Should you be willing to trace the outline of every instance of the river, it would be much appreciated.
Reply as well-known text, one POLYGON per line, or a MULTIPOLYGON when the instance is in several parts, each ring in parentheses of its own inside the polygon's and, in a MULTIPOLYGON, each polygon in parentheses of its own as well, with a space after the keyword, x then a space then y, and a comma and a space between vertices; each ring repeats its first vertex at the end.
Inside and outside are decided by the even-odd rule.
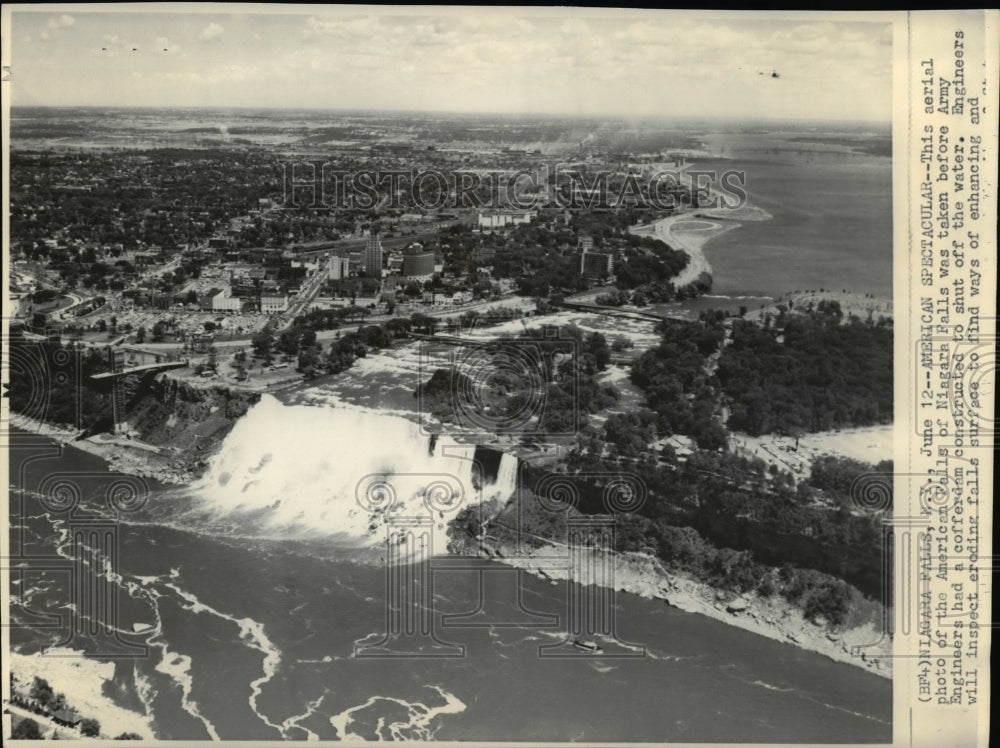
POLYGON ((892 167, 890 158, 851 152, 844 148, 834 153, 808 149, 805 144, 771 134, 721 134, 705 136, 712 149, 724 151, 725 159, 698 160, 694 169, 721 174, 732 169, 743 173, 750 203, 771 213, 772 220, 744 223, 739 227, 708 240, 704 252, 713 271, 713 293, 780 296, 797 290, 840 290, 892 298, 892 167))
MULTIPOLYGON (((400 650, 378 646, 389 614, 383 544, 371 542, 364 527, 340 526, 354 500, 343 477, 375 464, 385 474, 422 471, 468 477, 444 444, 388 417, 341 408, 315 409, 326 422, 301 428, 321 444, 307 446, 308 438, 266 439, 254 433, 254 411, 229 435, 203 483, 180 489, 112 474, 99 458, 16 431, 10 451, 13 588, 27 608, 13 607, 13 650, 29 655, 54 645, 101 655, 116 666, 103 696, 148 717, 158 739, 430 738, 444 740, 767 742, 891 742, 892 686, 890 680, 653 600, 619 593, 613 599, 617 635, 628 647, 605 646, 607 656, 541 657, 539 646, 563 642, 568 589, 491 561, 448 557, 407 565, 419 597, 413 610, 428 617, 437 640, 417 635, 400 650), (106 616, 88 612, 88 594, 107 586, 118 605, 106 616), (74 544, 79 531, 102 526, 112 540, 95 556, 88 536, 74 544), (72 592, 69 568, 75 566, 82 581, 97 567, 114 572, 72 592), (67 641, 71 605, 79 612, 79 630, 67 641), (95 622, 111 620, 120 633, 106 636, 95 622), (359 466, 354 444, 363 444, 367 462, 359 466), (135 623, 152 625, 145 633, 132 634, 135 623), (42 617, 47 613, 62 617, 61 627, 42 617), (111 485, 118 509, 106 499, 111 485)), ((294 434, 286 420, 302 425, 300 407, 262 402, 273 434, 294 434)), ((495 475, 482 476, 483 492, 509 490, 509 471, 494 460, 495 475)), ((57 691, 62 665, 54 657, 50 668, 57 691)))

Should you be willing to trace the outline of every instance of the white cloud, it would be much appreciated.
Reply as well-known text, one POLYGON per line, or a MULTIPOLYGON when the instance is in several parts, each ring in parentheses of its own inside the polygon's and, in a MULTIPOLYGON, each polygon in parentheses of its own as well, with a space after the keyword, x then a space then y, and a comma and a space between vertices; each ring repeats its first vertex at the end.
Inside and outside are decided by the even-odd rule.
MULTIPOLYGON (((369 43, 386 43, 390 37, 384 36, 387 32, 395 30, 388 28, 382 17, 375 15, 351 17, 321 18, 312 15, 306 20, 302 35, 304 39, 323 38, 331 38, 349 42, 353 44, 362 45, 369 43)), ((412 26, 410 22, 405 28, 399 27, 399 33, 408 33, 412 26)))
POLYGON ((48 28, 53 29, 64 28, 72 26, 75 24, 75 19, 71 16, 63 14, 55 18, 53 18, 48 21, 48 28))
POLYGON ((220 25, 212 22, 203 29, 200 34, 200 39, 203 41, 212 41, 221 38, 224 32, 224 28, 220 25))
POLYGON ((74 26, 75 22, 74 17, 64 14, 51 18, 47 22, 47 30, 44 29, 39 32, 39 39, 42 41, 48 41, 59 34, 50 34, 50 31, 55 32, 74 26))
MULTIPOLYGON (((596 18, 579 11, 524 17, 503 13, 370 12, 357 9, 323 9, 314 14, 241 18, 218 15, 195 20, 124 18, 97 31, 91 45, 99 60, 128 59, 128 66, 107 65, 125 82, 120 99, 136 92, 137 102, 152 94, 128 85, 155 79, 165 84, 164 100, 179 103, 212 100, 294 106, 336 102, 364 107, 454 108, 568 112, 677 112, 715 114, 768 111, 777 116, 864 116, 872 107, 857 91, 890 89, 892 29, 886 24, 789 22, 714 16, 634 13, 596 18), (144 69, 145 78, 137 82, 128 77, 142 56, 131 52, 133 47, 155 52, 162 62, 172 61, 169 72, 144 69), (846 71, 829 67, 830 58, 852 60, 846 71), (223 45, 232 47, 222 61, 216 54, 223 45), (782 75, 777 81, 769 76, 772 68, 782 75), (260 87, 241 86, 251 81, 260 81, 260 87), (226 44, 237 37, 248 44, 226 44)), ((44 82, 69 101, 81 100, 84 91, 102 103, 112 94, 96 89, 89 68, 78 66, 78 51, 56 42, 80 34, 56 12, 41 16, 30 33, 38 57, 57 64, 64 75, 49 75, 44 82)), ((92 28, 88 15, 79 32, 92 28)))

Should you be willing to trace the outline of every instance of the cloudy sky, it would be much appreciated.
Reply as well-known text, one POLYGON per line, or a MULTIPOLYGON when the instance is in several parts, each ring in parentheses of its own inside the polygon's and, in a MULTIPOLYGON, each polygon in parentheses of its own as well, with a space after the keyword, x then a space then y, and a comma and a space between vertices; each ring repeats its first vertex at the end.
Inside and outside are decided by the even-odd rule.
POLYGON ((887 22, 852 22, 800 15, 788 20, 752 15, 565 9, 485 9, 304 6, 302 12, 236 13, 163 11, 143 12, 91 12, 84 6, 15 7, 9 28, 13 105, 222 106, 392 109, 409 110, 865 120, 888 122, 891 105, 892 33, 887 22))

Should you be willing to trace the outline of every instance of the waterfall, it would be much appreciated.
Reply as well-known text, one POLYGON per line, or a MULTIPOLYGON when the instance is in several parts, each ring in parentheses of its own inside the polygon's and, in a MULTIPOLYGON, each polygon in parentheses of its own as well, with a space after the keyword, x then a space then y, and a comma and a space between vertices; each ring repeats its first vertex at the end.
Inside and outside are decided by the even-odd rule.
POLYGON ((517 483, 518 461, 516 457, 507 453, 503 453, 500 462, 495 483, 495 494, 500 498, 505 500, 511 496, 517 490, 517 483))
POLYGON ((497 448, 488 446, 476 446, 474 458, 482 473, 482 478, 484 498, 497 498, 504 502, 512 496, 516 489, 518 461, 516 457, 497 448))
POLYGON ((447 522, 466 506, 494 496, 506 500, 513 493, 517 467, 516 457, 504 454, 500 459, 496 479, 477 489, 472 478, 477 446, 459 443, 447 435, 429 435, 410 420, 359 409, 285 405, 265 394, 233 428, 196 489, 204 508, 215 518, 249 531, 287 537, 322 537, 374 545, 385 541, 399 519, 421 518, 434 524, 434 552, 445 552, 447 522))

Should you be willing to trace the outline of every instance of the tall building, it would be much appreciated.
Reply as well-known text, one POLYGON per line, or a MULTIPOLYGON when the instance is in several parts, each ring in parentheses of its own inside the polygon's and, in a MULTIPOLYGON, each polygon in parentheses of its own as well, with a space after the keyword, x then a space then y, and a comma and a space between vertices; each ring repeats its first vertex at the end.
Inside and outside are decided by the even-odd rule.
POLYGON ((380 240, 377 235, 372 235, 367 242, 362 259, 365 274, 370 277, 381 278, 382 274, 383 260, 383 252, 380 240))
POLYGON ((329 260, 327 277, 331 280, 338 280, 349 277, 350 273, 350 262, 349 257, 332 254, 329 260))
MULTIPOLYGON (((127 400, 126 391, 120 378, 113 378, 112 383, 112 416, 113 430, 115 434, 122 434, 128 432, 127 411, 127 400)), ((112 372, 122 372, 125 368, 125 351, 108 348, 109 360, 112 372)))
POLYGON ((597 279, 606 279, 612 276, 614 266, 613 257, 609 254, 590 252, 583 250, 580 256, 580 275, 588 278, 597 279))

